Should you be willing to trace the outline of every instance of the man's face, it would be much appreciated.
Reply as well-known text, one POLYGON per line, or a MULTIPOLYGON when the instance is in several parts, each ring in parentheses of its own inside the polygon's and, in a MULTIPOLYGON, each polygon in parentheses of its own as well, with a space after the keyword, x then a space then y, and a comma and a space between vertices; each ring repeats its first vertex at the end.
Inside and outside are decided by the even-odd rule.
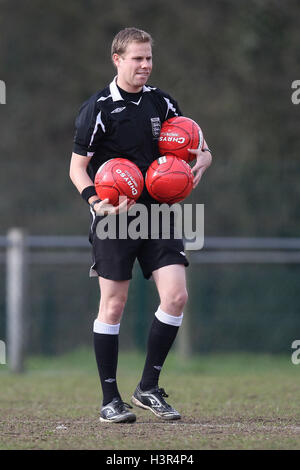
POLYGON ((117 68, 118 72, 117 84, 126 91, 131 92, 136 92, 140 91, 147 81, 151 73, 152 67, 152 48, 150 43, 131 42, 128 45, 124 54, 120 55, 116 54, 113 55, 113 60, 117 68))

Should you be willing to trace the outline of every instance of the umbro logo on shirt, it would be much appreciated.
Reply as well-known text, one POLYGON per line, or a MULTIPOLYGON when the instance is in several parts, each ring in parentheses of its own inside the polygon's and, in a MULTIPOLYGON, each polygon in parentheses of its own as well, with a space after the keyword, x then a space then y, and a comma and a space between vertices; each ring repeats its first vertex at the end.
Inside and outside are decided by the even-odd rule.
POLYGON ((119 113, 123 111, 123 110, 127 108, 125 107, 121 107, 114 109, 111 113, 111 114, 115 113, 119 113))

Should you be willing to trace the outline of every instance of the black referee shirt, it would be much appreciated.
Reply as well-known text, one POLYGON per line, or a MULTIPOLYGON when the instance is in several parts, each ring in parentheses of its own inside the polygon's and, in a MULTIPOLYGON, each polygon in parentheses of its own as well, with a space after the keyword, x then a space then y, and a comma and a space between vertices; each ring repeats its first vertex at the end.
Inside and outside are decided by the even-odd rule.
MULTIPOLYGON (((161 123, 170 118, 182 114, 176 101, 160 89, 145 85, 140 93, 128 93, 122 90, 116 85, 116 76, 109 86, 90 97, 80 108, 76 121, 76 130, 73 151, 80 155, 91 157, 87 172, 93 181, 96 173, 101 164, 110 159, 118 157, 126 158, 134 162, 140 169, 144 176, 151 162, 159 157, 158 146, 158 138, 160 134, 161 123)), ((146 196, 145 190, 142 198, 146 196)))

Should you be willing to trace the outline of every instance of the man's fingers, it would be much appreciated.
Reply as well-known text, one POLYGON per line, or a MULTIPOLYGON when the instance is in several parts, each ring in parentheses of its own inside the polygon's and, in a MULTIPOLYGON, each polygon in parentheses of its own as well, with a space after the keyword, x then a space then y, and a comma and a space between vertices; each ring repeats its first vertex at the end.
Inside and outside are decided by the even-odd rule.
POLYGON ((122 196, 119 200, 120 200, 124 198, 124 199, 119 205, 117 209, 117 211, 118 213, 123 212, 129 211, 129 210, 135 203, 135 201, 126 197, 122 196))
POLYGON ((130 202, 128 204, 128 209, 132 207, 136 202, 135 200, 130 200, 130 202))
POLYGON ((123 208, 127 206, 127 198, 121 202, 116 208, 117 210, 121 208, 123 208))
POLYGON ((127 210, 127 207, 128 201, 127 197, 121 196, 119 199, 119 204, 116 208, 116 213, 119 213, 127 210))
POLYGON ((125 212, 129 210, 131 206, 135 204, 135 201, 126 197, 127 196, 120 196, 119 201, 119 205, 117 206, 113 206, 113 205, 109 203, 109 199, 102 200, 102 201, 95 205, 95 210, 97 215, 101 216, 117 214, 123 212, 125 212))
POLYGON ((200 168, 198 172, 194 175, 193 184, 193 188, 194 190, 196 186, 197 186, 201 179, 205 170, 205 168, 201 167, 203 168, 200 168))
POLYGON ((193 189, 195 189, 195 188, 198 184, 200 182, 202 175, 203 174, 199 174, 198 176, 194 178, 193 183, 193 189))
POLYGON ((192 172, 195 173, 201 168, 201 165, 199 164, 195 164, 194 167, 191 168, 192 172))
POLYGON ((109 203, 109 199, 107 198, 96 204, 94 208, 97 215, 101 216, 109 214, 114 207, 109 203))
POLYGON ((109 207, 102 206, 101 208, 97 209, 96 210, 96 214, 100 216, 102 216, 107 215, 111 213, 111 208, 109 207))

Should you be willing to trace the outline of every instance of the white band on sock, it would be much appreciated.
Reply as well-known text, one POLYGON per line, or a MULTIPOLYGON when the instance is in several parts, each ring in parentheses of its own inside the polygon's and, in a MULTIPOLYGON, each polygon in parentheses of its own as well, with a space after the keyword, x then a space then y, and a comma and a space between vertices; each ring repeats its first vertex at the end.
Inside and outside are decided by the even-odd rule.
POLYGON ((97 319, 95 319, 93 327, 93 332, 102 334, 117 335, 119 334, 120 324, 120 323, 115 325, 104 323, 100 321, 97 319))
POLYGON ((162 322, 166 324, 179 327, 181 325, 183 318, 183 312, 180 316, 176 316, 170 315, 160 309, 160 306, 156 312, 155 311, 155 316, 162 322))

